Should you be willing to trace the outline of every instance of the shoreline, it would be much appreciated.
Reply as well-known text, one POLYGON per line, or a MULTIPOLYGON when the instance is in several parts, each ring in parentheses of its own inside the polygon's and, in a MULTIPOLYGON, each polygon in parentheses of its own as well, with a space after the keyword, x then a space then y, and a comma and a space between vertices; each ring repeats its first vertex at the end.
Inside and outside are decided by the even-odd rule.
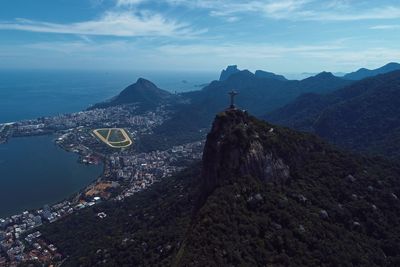
MULTIPOLYGON (((56 149, 62 151, 62 153, 69 153, 77 158, 75 160, 76 164, 83 165, 84 167, 92 165, 97 166, 101 164, 102 169, 100 174, 95 177, 89 178, 90 180, 89 184, 88 184, 83 187, 81 187, 73 192, 70 193, 66 196, 61 199, 53 201, 46 203, 46 204, 51 206, 56 205, 63 202, 72 200, 83 193, 83 192, 100 178, 103 176, 105 168, 105 161, 99 161, 95 163, 86 163, 82 161, 83 155, 66 149, 57 143, 55 138, 56 133, 45 133, 43 134, 38 134, 19 136, 14 136, 10 138, 4 143, 0 143, 0 148, 2 144, 7 144, 11 139, 39 137, 40 136, 47 136, 51 138, 50 141, 52 145, 56 147, 56 149)), ((34 212, 43 208, 38 206, 37 207, 29 208, 20 210, 13 212, 8 215, 0 215, 0 219, 5 219, 10 218, 13 216, 21 215, 22 213, 27 211, 30 212, 34 212)))
MULTIPOLYGON (((55 117, 45 117, 32 120, 18 122, 8 128, 7 132, 0 132, 0 138, 6 136, 10 138, 16 137, 51 136, 51 142, 59 149, 78 155, 77 164, 103 163, 101 174, 92 177, 88 183, 60 201, 54 201, 51 206, 46 205, 42 208, 38 206, 34 208, 16 215, 8 216, 5 221, 0 219, 0 232, 8 236, 7 243, 14 247, 7 249, 7 253, 28 259, 33 248, 31 242, 42 242, 44 247, 53 248, 51 253, 41 250, 42 255, 52 259, 61 257, 54 245, 41 238, 40 228, 42 224, 51 224, 82 209, 85 209, 106 201, 122 201, 177 172, 182 171, 188 162, 192 162, 201 159, 204 145, 204 139, 176 145, 171 145, 161 150, 137 151, 134 146, 121 149, 111 148, 93 135, 92 130, 103 127, 123 128, 130 137, 135 141, 145 135, 152 135, 154 128, 162 124, 172 112, 167 105, 161 105, 152 110, 144 111, 140 110, 136 104, 130 104, 106 108, 83 111, 76 113, 59 115, 55 117), (25 240, 29 243, 27 248, 25 240)), ((100 220, 107 216, 100 209, 93 215, 100 220)))

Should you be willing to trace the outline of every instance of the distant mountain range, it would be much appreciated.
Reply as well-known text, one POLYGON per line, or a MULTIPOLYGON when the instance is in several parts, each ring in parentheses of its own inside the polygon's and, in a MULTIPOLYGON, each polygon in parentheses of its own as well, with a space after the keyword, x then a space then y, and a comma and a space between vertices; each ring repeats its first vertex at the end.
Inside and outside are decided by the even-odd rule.
MULTIPOLYGON (((326 93, 343 87, 353 82, 336 77, 330 73, 324 72, 300 81, 294 80, 287 80, 282 76, 258 70, 255 74, 247 70, 238 70, 236 66, 230 66, 222 72, 220 77, 226 77, 220 81, 214 81, 200 90, 176 95, 161 89, 151 82, 142 78, 126 88, 117 96, 108 101, 94 105, 90 108, 101 108, 130 103, 138 103, 142 109, 150 109, 167 102, 174 112, 170 119, 154 130, 155 135, 143 137, 141 141, 145 143, 144 147, 151 149, 159 149, 162 144, 159 140, 165 140, 164 144, 177 144, 199 139, 204 133, 198 131, 209 127, 215 113, 224 107, 228 107, 228 92, 234 89, 238 91, 237 105, 257 115, 263 115, 290 102, 303 93, 312 92, 326 93)), ((140 142, 136 145, 140 147, 140 142)))
MULTIPOLYGON (((348 73, 340 72, 336 72, 332 75, 348 80, 362 80, 362 79, 390 72, 397 70, 400 70, 400 63, 391 62, 379 68, 370 70, 371 69, 361 68, 354 72, 348 73)), ((261 70, 257 70, 255 73, 256 77, 261 77, 280 80, 288 80, 282 75, 278 75, 274 73, 261 70)), ((226 80, 232 75, 236 73, 240 72, 236 65, 231 65, 221 72, 220 81, 226 80)), ((309 77, 318 75, 318 73, 309 73, 305 72, 300 75, 305 76, 309 76, 309 77)))
POLYGON ((65 257, 64 266, 275 266, 398 266, 400 259, 400 214, 399 210, 400 182, 400 166, 381 160, 361 157, 340 151, 323 142, 315 136, 271 125, 261 121, 240 110, 228 110, 217 115, 207 139, 201 164, 195 164, 184 171, 155 184, 150 188, 122 201, 110 201, 82 210, 51 224, 47 224, 39 229, 45 239, 54 244, 65 257), (108 215, 100 220, 97 215, 100 211, 108 215))
POLYGON ((269 114, 265 118, 272 122, 302 130, 314 132, 329 141, 347 148, 394 157, 400 157, 400 101, 400 70, 362 80, 346 87, 325 95, 313 94, 304 94, 291 103, 269 114))
POLYGON ((225 80, 212 82, 201 90, 187 93, 181 94, 182 97, 188 99, 190 104, 180 106, 174 116, 161 127, 166 132, 175 131, 172 129, 181 129, 180 124, 185 123, 185 129, 190 129, 197 131, 202 128, 208 127, 215 113, 223 107, 228 107, 228 92, 234 89, 239 93, 237 100, 237 105, 257 115, 265 114, 266 111, 271 111, 284 105, 293 100, 302 93, 313 92, 329 92, 345 86, 352 82, 334 76, 328 73, 322 73, 316 76, 300 81, 292 80, 292 81, 280 78, 268 78, 257 76, 246 69, 231 75, 225 80))
MULTIPOLYGON (((256 77, 262 78, 273 79, 277 80, 286 81, 287 79, 282 75, 278 75, 274 73, 261 70, 256 70, 256 72, 254 73, 256 77)), ((220 76, 219 81, 224 81, 228 79, 231 76, 242 71, 237 68, 237 65, 231 65, 226 68, 227 69, 222 70, 220 76)))
POLYGON ((371 70, 364 68, 362 68, 354 72, 347 74, 343 76, 344 79, 353 80, 360 80, 365 78, 374 76, 390 72, 397 70, 400 70, 400 64, 391 62, 379 68, 371 70))
MULTIPOLYGON (((236 65, 229 66, 221 72, 219 81, 215 81, 205 86, 203 90, 181 94, 195 103, 202 99, 210 97, 212 107, 215 103, 219 108, 227 102, 224 94, 233 89, 239 90, 240 95, 238 104, 243 107, 258 115, 270 111, 287 103, 297 96, 304 93, 327 93, 350 84, 354 80, 389 72, 393 70, 400 69, 400 64, 396 63, 390 63, 382 67, 374 70, 361 69, 355 72, 344 75, 343 78, 338 77, 329 72, 322 72, 311 77, 299 81, 295 80, 287 80, 284 76, 261 70, 257 70, 254 74, 247 70, 239 70, 236 65)), ((151 108, 159 104, 176 99, 176 95, 172 94, 167 91, 161 89, 151 82, 140 77, 137 82, 127 87, 117 96, 105 102, 99 103, 90 108, 101 108, 123 104, 133 103, 137 103, 146 108, 151 108)), ((214 113, 219 109, 213 109, 210 113, 214 113)))
MULTIPOLYGON (((175 95, 161 89, 149 81, 141 78, 134 84, 123 90, 120 94, 109 101, 95 105, 92 109, 128 103, 139 103, 144 109, 150 109, 162 103, 169 103, 173 110, 171 118, 154 130, 155 134, 148 141, 145 136, 142 140, 149 149, 158 149, 162 143, 156 140, 165 140, 165 144, 177 144, 199 139, 204 133, 200 129, 207 129, 215 113, 224 107, 228 107, 228 92, 235 89, 239 94, 236 105, 254 114, 276 123, 302 130, 314 132, 332 142, 347 148, 376 153, 392 157, 399 157, 400 131, 398 127, 400 121, 398 116, 397 99, 398 72, 393 72, 360 81, 355 81, 338 77, 328 72, 322 72, 314 76, 299 81, 286 79, 282 76, 273 73, 262 71, 251 72, 247 70, 240 70, 234 65, 222 71, 220 80, 212 82, 201 90, 175 95)), ((364 76, 396 68, 397 63, 390 63, 376 70, 365 72, 364 76)))
POLYGON ((265 71, 262 75, 259 70, 258 75, 254 74, 247 70, 243 70, 231 75, 227 80, 221 81, 215 81, 200 91, 187 94, 185 95, 191 99, 193 105, 197 105, 195 108, 207 107, 207 109, 211 109, 211 117, 222 107, 227 106, 227 95, 230 90, 235 89, 240 94, 237 98, 237 105, 257 115, 261 114, 267 110, 272 110, 281 106, 300 94, 308 92, 315 92, 324 93, 332 91, 352 83, 334 76, 330 73, 321 73, 315 76, 299 81, 294 80, 290 81, 283 78, 275 78, 284 76, 277 76, 266 78, 269 74, 265 71), (268 75, 264 75, 266 72, 268 75))

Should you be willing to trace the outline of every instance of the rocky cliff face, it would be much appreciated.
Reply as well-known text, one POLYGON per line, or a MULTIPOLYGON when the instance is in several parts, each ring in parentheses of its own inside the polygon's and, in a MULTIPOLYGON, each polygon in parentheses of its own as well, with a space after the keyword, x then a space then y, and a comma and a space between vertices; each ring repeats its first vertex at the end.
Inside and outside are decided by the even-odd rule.
POLYGON ((213 124, 211 132, 208 134, 203 156, 203 184, 205 192, 211 193, 216 187, 233 182, 234 182, 234 177, 251 176, 266 182, 271 182, 286 181, 290 176, 290 171, 288 165, 277 155, 264 144, 267 138, 274 138, 274 130, 271 126, 266 135, 259 134, 253 121, 249 115, 245 112, 240 110, 228 110, 218 114, 213 124))
POLYGON ((240 72, 240 71, 237 67, 237 65, 231 65, 226 68, 226 69, 221 72, 219 81, 224 81, 226 80, 233 74, 240 72))

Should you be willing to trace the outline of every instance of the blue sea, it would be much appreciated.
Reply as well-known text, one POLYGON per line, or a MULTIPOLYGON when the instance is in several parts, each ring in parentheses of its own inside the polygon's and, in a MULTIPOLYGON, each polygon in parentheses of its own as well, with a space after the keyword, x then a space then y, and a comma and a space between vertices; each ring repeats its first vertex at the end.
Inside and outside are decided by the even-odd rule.
MULTIPOLYGON (((166 72, 117 72, 95 71, 26 71, 0 71, 0 123, 54 115, 62 113, 78 112, 96 103, 110 98, 141 77, 151 80, 160 88, 173 92, 178 92, 198 90, 205 84, 217 78, 218 73, 166 72)), ((82 165, 77 162, 77 155, 66 152, 54 145, 53 136, 40 136, 42 137, 12 138, 9 143, 0 145, 0 218, 6 216, 19 213, 26 209, 39 208, 45 204, 50 204, 60 201, 81 189, 95 179, 101 174, 102 166, 90 166, 82 165)))
POLYGON ((0 123, 33 118, 80 111, 95 103, 103 101, 116 95, 126 87, 134 82, 141 77, 145 78, 153 82, 160 88, 173 92, 181 92, 201 89, 201 85, 208 83, 218 78, 218 73, 186 72, 134 72, 78 71, 0 71, 0 123))

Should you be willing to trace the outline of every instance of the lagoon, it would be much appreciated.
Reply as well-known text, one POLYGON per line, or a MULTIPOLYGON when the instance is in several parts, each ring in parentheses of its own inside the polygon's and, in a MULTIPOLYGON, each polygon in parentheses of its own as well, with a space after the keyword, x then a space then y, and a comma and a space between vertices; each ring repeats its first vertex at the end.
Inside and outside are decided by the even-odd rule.
POLYGON ((8 143, 0 145, 0 218, 23 212, 24 210, 40 208, 45 204, 53 204, 66 198, 79 191, 96 179, 102 173, 103 165, 85 165, 78 163, 78 155, 63 150, 53 142, 55 136, 40 136, 16 138, 12 138, 8 143))
MULTIPOLYGON (((51 70, 0 70, 0 123, 9 122, 80 111, 85 109, 91 105, 108 99, 116 95, 127 86, 133 83, 140 77, 148 78, 158 86, 171 92, 182 92, 201 89, 201 86, 215 78, 215 73, 181 72, 173 72, 117 71, 109 72, 105 71, 51 70)), ((26 209, 39 208, 45 204, 49 204, 60 201, 83 188, 101 174, 103 166, 86 166, 77 163, 77 155, 64 151, 55 145, 52 136, 39 136, 41 137, 12 138, 8 143, 0 145, 0 218, 21 212, 26 209)))

